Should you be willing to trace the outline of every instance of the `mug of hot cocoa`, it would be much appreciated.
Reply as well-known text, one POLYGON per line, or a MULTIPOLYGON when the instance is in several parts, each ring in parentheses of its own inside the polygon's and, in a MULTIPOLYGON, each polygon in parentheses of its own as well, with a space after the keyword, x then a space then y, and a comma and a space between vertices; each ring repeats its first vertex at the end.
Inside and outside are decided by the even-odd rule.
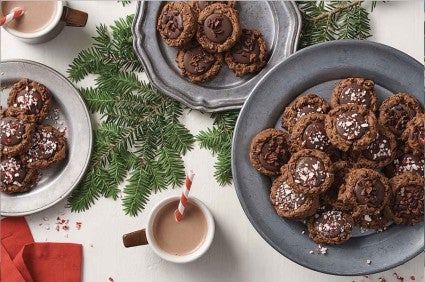
POLYGON ((21 40, 27 43, 42 43, 50 40, 57 36, 65 26, 83 27, 86 25, 88 14, 84 12, 66 6, 66 1, 1 1, 0 10, 1 16, 6 16, 18 7, 23 9, 24 11, 23 15, 7 23, 3 26, 6 31, 21 40))
POLYGON ((209 248, 213 240, 215 229, 215 225, 213 217, 211 213, 203 202, 193 197, 187 200, 183 218, 178 222, 175 217, 175 212, 179 204, 179 197, 170 197, 161 201, 154 207, 149 215, 146 228, 123 235, 123 242, 125 247, 131 247, 149 244, 153 251, 162 258, 168 261, 176 263, 185 263, 193 261, 202 256, 209 248))

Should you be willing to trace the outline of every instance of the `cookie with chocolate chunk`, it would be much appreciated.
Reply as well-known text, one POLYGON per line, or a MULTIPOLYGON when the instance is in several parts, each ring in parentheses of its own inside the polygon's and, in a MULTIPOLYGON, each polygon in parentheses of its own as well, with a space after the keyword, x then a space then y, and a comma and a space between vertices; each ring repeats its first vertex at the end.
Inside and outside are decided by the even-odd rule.
POLYGON ((333 90, 331 98, 331 105, 333 108, 343 104, 354 104, 362 106, 366 109, 375 112, 377 109, 377 98, 374 87, 374 81, 362 78, 346 78, 348 79, 341 80, 333 90))
POLYGON ((412 120, 408 122, 404 131, 402 135, 402 139, 406 144, 409 149, 415 154, 420 155, 424 155, 425 137, 425 115, 422 113, 418 113, 412 120))
POLYGON ((278 215, 286 218, 295 219, 300 219, 308 217, 312 215, 316 212, 319 207, 319 198, 316 196, 310 196, 294 191, 287 181, 289 172, 286 164, 281 168, 282 175, 275 179, 271 188, 270 197, 271 202, 276 211, 278 215))
POLYGON ((295 191, 309 195, 317 195, 325 193, 330 187, 334 179, 334 171, 332 163, 328 155, 318 150, 303 149, 292 155, 288 163, 289 174, 288 178, 288 182, 295 191))
POLYGON ((8 104, 9 108, 6 110, 12 115, 17 115, 20 111, 27 116, 27 120, 32 122, 39 121, 44 119, 48 116, 52 103, 52 97, 50 91, 43 85, 35 81, 32 81, 26 78, 24 78, 19 81, 13 85, 12 89, 9 94, 8 99, 8 104))
POLYGON ((291 132, 293 127, 296 123, 302 116, 307 115, 313 113, 319 113, 324 114, 328 112, 330 108, 326 100, 319 96, 313 93, 310 93, 297 97, 290 105, 286 107, 283 114, 281 123, 283 128, 291 132))
POLYGON ((361 151, 355 151, 351 153, 352 156, 360 166, 370 168, 378 168, 386 166, 390 164, 394 159, 396 155, 397 146, 397 142, 395 136, 387 129, 381 126, 378 126, 378 132, 374 140, 367 147, 367 148, 361 151))
POLYGON ((197 25, 196 18, 191 8, 187 3, 183 2, 170 2, 165 4, 160 13, 158 18, 157 25, 157 29, 161 37, 166 44, 172 47, 181 47, 187 44, 193 38, 196 33, 197 29, 197 25))
POLYGON ((36 170, 26 167, 19 156, 11 157, 5 157, 4 155, 1 159, 0 168, 0 173, 1 177, 0 182, 0 191, 8 194, 15 193, 20 193, 25 192, 29 190, 35 185, 37 178, 37 174, 36 170))
POLYGON ((201 83, 206 82, 213 78, 220 70, 222 65, 222 55, 218 53, 214 54, 206 52, 201 46, 197 46, 190 49, 184 50, 178 50, 176 59, 178 67, 182 70, 182 75, 188 77, 192 81, 197 83, 201 83))
POLYGON ((350 239, 353 227, 354 227, 354 221, 351 215, 347 212, 342 211, 333 209, 327 209, 320 212, 310 218, 307 223, 308 230, 310 238, 315 242, 319 244, 327 244, 331 245, 340 244, 345 242, 350 239))
POLYGON ((418 177, 415 173, 406 172, 391 178, 390 182, 393 194, 393 198, 390 204, 392 220, 398 224, 408 224, 413 225, 420 222, 423 222, 424 218, 424 189, 425 181, 423 177, 418 177))
POLYGON ((378 214, 386 206, 391 196, 391 191, 388 179, 383 175, 377 171, 365 168, 361 168, 357 169, 351 169, 347 176, 345 184, 341 188, 338 195, 338 201, 344 204, 353 210, 352 214, 354 218, 367 214, 378 214))
POLYGON ((215 3, 208 6, 201 11, 198 18, 199 27, 196 36, 197 40, 204 49, 210 52, 217 53, 226 51, 233 47, 241 35, 241 30, 238 11, 227 5, 220 3, 215 3))
POLYGON ((343 151, 356 150, 361 150, 366 149, 371 142, 376 138, 377 132, 377 121, 375 115, 370 111, 361 106, 353 104, 343 104, 332 109, 328 114, 325 121, 325 127, 327 135, 333 146, 343 151))
POLYGON ((395 158, 389 165, 385 167, 384 171, 388 177, 392 177, 406 172, 410 172, 418 174, 423 177, 424 175, 424 171, 425 161, 423 155, 419 155, 409 152, 405 153, 401 151, 398 151, 395 158))
POLYGON ((325 120, 326 116, 323 114, 315 113, 311 113, 311 114, 303 116, 299 119, 293 128, 291 134, 291 145, 293 151, 298 151, 302 149, 316 149, 321 151, 326 152, 331 148, 331 144, 329 139, 326 134, 325 125, 325 120))
POLYGON ((381 230, 387 226, 391 219, 391 218, 388 205, 380 211, 381 212, 362 215, 356 218, 355 221, 356 224, 361 227, 370 229, 381 230))
POLYGON ((289 137, 288 134, 280 130, 271 128, 262 131, 253 138, 250 149, 250 160, 255 169, 261 173, 270 176, 276 176, 280 174, 280 169, 289 159, 289 146, 288 141, 289 137))
POLYGON ((224 4, 229 6, 233 8, 236 8, 236 2, 235 0, 225 1, 207 1, 200 0, 196 1, 189 1, 189 3, 188 3, 191 7, 193 11, 198 18, 199 14, 199 13, 207 7, 213 4, 218 3, 224 4))
POLYGON ((415 117, 418 113, 423 113, 423 109, 417 99, 411 95, 406 93, 399 93, 394 95, 393 95, 384 100, 379 109, 379 116, 378 120, 380 124, 392 132, 397 138, 401 138, 402 133, 403 133, 407 126, 407 123, 415 117))
POLYGON ((55 128, 49 125, 38 125, 31 141, 32 146, 28 150, 23 156, 23 160, 29 169, 40 169, 49 167, 65 159, 66 155, 67 146, 66 141, 64 134, 55 128))
POLYGON ((225 56, 225 60, 229 68, 235 73, 238 78, 248 73, 253 73, 261 70, 266 63, 267 57, 267 48, 266 43, 260 31, 253 29, 243 29, 242 34, 237 43, 230 50, 226 52, 225 56))
POLYGON ((35 123, 28 121, 28 116, 21 113, 16 112, 14 117, 10 112, 6 111, 2 111, 0 115, 0 151, 2 156, 13 156, 21 154, 25 152, 31 145, 31 139, 34 133, 35 127, 35 123))

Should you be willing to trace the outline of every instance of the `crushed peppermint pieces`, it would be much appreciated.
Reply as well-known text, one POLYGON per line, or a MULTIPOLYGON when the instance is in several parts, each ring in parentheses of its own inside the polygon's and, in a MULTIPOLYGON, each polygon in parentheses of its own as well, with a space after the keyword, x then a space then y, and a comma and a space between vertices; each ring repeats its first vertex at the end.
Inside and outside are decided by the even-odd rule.
POLYGON ((364 220, 368 222, 371 222, 372 220, 373 219, 369 216, 371 215, 364 215, 364 220))
POLYGON ((21 162, 17 159, 13 157, 11 157, 7 159, 2 161, 0 165, 1 182, 2 182, 1 186, 5 185, 6 186, 10 186, 15 185, 20 187, 22 186, 22 182, 24 179, 27 173, 25 167, 22 166, 21 162))
POLYGON ((343 113, 336 118, 336 125, 339 133, 343 136, 348 140, 352 140, 357 139, 363 135, 365 131, 365 128, 369 128, 369 124, 365 120, 363 116, 353 111, 348 111, 343 113))
POLYGON ((28 162, 31 163, 41 159, 49 158, 55 153, 58 147, 58 140, 54 137, 53 132, 43 129, 35 132, 32 142, 33 146, 28 150, 28 162))
POLYGON ((0 122, 1 138, 1 143, 4 145, 12 146, 17 144, 22 140, 24 132, 25 132, 25 126, 24 122, 15 118, 9 117, 5 117, 7 118, 2 118, 0 122))
POLYGON ((334 210, 330 210, 324 212, 317 217, 314 223, 314 228, 324 235, 334 237, 338 236, 346 231, 345 228, 346 221, 341 211, 334 210))
POLYGON ((321 255, 327 255, 328 248, 321 246, 323 245, 318 244, 315 250, 310 250, 309 252, 310 254, 321 255))
POLYGON ((327 175, 322 161, 315 157, 303 157, 298 160, 295 170, 295 176, 294 182, 303 186, 312 187, 316 187, 322 184, 327 175))
POLYGON ((281 209, 288 211, 297 209, 304 203, 306 199, 304 195, 305 194, 294 192, 290 186, 285 182, 283 182, 277 190, 276 193, 275 197, 273 199, 273 204, 277 206, 280 210, 281 209))
POLYGON ((82 222, 76 222, 76 229, 79 230, 80 230, 82 226, 82 222))

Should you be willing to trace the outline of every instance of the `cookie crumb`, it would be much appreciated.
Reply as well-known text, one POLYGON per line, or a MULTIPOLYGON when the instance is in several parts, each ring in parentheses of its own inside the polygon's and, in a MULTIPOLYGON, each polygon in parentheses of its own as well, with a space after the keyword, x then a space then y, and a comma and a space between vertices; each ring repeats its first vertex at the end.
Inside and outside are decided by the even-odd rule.
POLYGON ((366 262, 369 266, 371 264, 371 260, 367 259, 369 260, 366 260, 366 262))
POLYGON ((386 282, 387 280, 383 277, 379 277, 379 280, 377 281, 382 282, 386 282))

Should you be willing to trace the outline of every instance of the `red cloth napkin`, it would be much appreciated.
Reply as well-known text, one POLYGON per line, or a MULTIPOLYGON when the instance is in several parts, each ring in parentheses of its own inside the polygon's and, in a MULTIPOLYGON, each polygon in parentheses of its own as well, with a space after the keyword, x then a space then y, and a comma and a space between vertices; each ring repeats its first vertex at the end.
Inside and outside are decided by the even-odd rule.
POLYGON ((54 282, 58 281, 65 282, 76 282, 81 281, 82 253, 82 245, 78 244, 64 243, 35 243, 25 218, 21 217, 7 218, 1 220, 1 282, 54 282))

